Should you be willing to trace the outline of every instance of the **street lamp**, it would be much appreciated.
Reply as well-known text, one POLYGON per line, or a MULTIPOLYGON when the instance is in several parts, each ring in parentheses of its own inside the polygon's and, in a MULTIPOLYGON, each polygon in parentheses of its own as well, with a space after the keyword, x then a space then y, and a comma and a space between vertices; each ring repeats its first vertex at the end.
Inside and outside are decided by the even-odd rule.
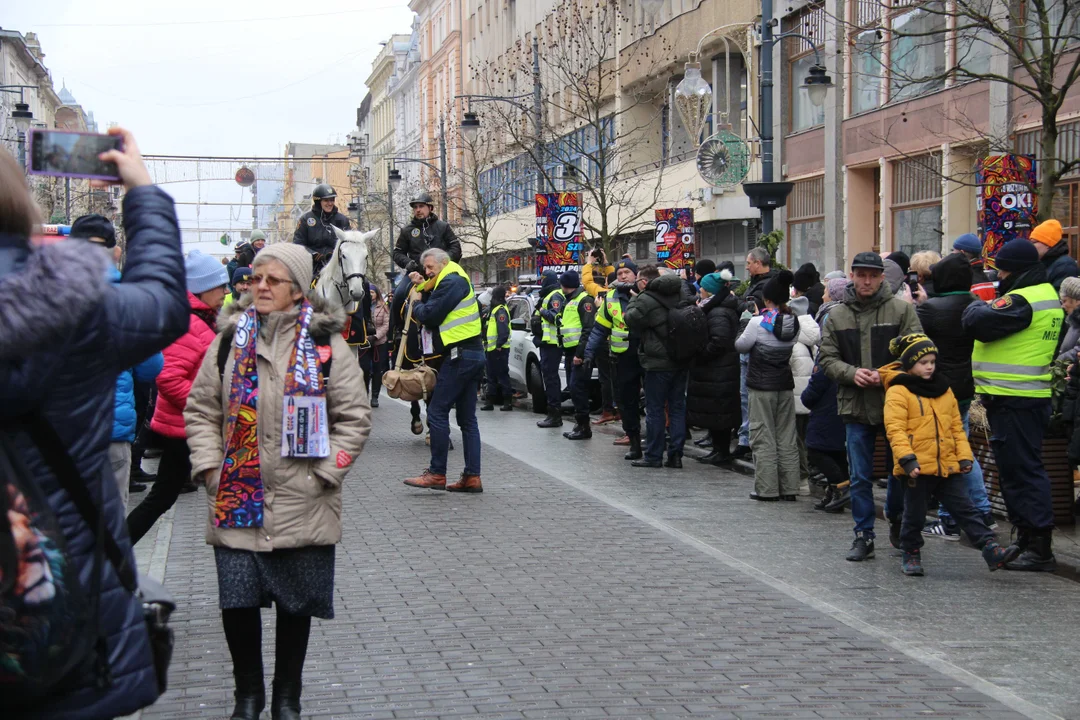
POLYGON ((827 73, 826 69, 821 64, 816 64, 809 69, 809 74, 800 88, 806 90, 812 104, 816 107, 822 107, 826 98, 828 88, 832 86, 831 78, 827 73))
POLYGON ((480 127, 480 122, 475 113, 471 112, 467 112, 463 114, 463 119, 460 125, 460 129, 465 138, 471 142, 475 141, 480 127))
POLYGON ((402 181, 401 173, 395 168, 391 167, 388 172, 388 185, 392 190, 396 190, 402 181))

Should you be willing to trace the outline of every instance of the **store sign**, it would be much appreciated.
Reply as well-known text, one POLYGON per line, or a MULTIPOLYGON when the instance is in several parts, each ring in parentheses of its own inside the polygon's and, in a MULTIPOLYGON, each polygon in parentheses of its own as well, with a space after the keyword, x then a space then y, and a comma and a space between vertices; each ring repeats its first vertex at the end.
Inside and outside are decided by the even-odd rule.
POLYGON ((522 258, 519 256, 514 256, 506 258, 505 265, 508 268, 520 268, 522 265, 522 258))
POLYGON ((1003 243, 1016 238, 1027 238, 1035 221, 1037 210, 1034 190, 1037 184, 1035 158, 1029 155, 1001 154, 988 156, 978 166, 976 176, 978 188, 976 204, 978 231, 983 243, 983 255, 991 266, 993 258, 1003 243))
POLYGON ((688 266, 692 267, 695 261, 695 228, 692 208, 655 209, 655 241, 657 262, 669 268, 678 270, 688 266))
POLYGON ((565 192, 536 194, 536 234, 537 274, 550 270, 560 274, 579 265, 582 251, 582 230, 580 197, 578 193, 565 192))

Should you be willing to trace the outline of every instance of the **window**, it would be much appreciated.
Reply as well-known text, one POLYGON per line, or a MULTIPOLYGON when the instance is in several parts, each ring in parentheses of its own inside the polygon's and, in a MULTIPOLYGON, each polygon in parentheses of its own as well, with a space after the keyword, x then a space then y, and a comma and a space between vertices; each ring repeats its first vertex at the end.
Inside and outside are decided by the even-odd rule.
POLYGON ((806 38, 796 37, 789 39, 787 46, 789 58, 788 67, 788 86, 790 90, 790 131, 795 132, 824 124, 824 106, 816 106, 810 101, 808 92, 804 86, 811 67, 816 64, 817 56, 814 51, 814 44, 822 45, 824 41, 825 15, 823 6, 818 6, 798 14, 791 20, 789 30, 806 36, 806 38))
MULTIPOLYGON (((1072 0, 1044 0, 1045 16, 1050 29, 1049 37, 1055 50, 1059 50, 1080 35, 1080 7, 1072 0)), ((1025 38, 1027 42, 1029 55, 1038 56, 1042 54, 1041 44, 1044 36, 1040 27, 1040 16, 1032 4, 1027 2, 1025 9, 1025 38)))
POLYGON ((806 262, 819 262, 824 256, 825 245, 824 230, 824 176, 795 181, 788 207, 787 263, 792 269, 806 262))
MULTIPOLYGON (((977 21, 968 14, 961 13, 956 16, 956 55, 955 66, 973 74, 984 74, 989 72, 991 56, 995 47, 986 40, 987 33, 976 26, 977 21)), ((994 0, 969 0, 973 13, 982 13, 992 18, 994 0)), ((960 81, 967 79, 966 75, 959 73, 956 77, 960 81)))
POLYGON ((893 249, 905 252, 909 255, 924 250, 941 251, 943 234, 942 228, 941 187, 941 155, 928 155, 897 161, 893 169, 893 249))
POLYGON ((852 59, 851 104, 853 113, 861 113, 878 107, 881 103, 881 93, 884 71, 881 54, 882 50, 881 29, 875 28, 860 32, 855 39, 852 59))
POLYGON ((946 18, 943 2, 930 2, 925 9, 916 9, 893 18, 890 41, 890 99, 895 101, 915 97, 943 87, 946 66, 945 47, 946 18))

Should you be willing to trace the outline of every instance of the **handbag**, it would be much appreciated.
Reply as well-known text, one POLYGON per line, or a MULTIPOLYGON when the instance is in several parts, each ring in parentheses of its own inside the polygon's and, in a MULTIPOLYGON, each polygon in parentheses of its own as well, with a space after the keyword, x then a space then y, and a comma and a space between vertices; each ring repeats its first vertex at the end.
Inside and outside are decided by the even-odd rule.
POLYGON ((413 300, 409 299, 406 322, 401 334, 401 338, 394 368, 385 372, 382 377, 382 383, 390 397, 410 402, 429 399, 437 381, 437 372, 421 360, 417 367, 410 369, 402 370, 409 329, 412 320, 413 300))
MULTIPOLYGON (((97 546, 94 562, 97 567, 102 553, 113 566, 123 587, 139 599, 142 605, 155 671, 159 696, 167 690, 167 674, 174 648, 174 631, 168 624, 169 617, 176 607, 175 601, 159 582, 144 575, 138 577, 106 525, 102 503, 100 507, 94 502, 75 464, 55 430, 42 415, 35 414, 24 418, 24 428, 38 447, 43 459, 53 472, 63 489, 68 493, 86 524, 95 534, 97 546)), ((95 625, 99 630, 97 646, 99 657, 99 685, 107 688, 112 681, 109 669, 104 634, 100 632, 100 613, 95 611, 95 625)), ((100 595, 99 589, 95 587, 94 594, 100 595)), ((92 598, 96 608, 98 598, 92 598)), ((95 579, 101 575, 95 570, 95 579)))

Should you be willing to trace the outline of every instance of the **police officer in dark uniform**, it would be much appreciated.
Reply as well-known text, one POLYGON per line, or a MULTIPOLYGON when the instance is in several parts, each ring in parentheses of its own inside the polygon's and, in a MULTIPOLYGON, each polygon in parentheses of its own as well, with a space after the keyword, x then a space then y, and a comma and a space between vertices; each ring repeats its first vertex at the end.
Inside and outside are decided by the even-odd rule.
POLYGON ((1008 570, 1054 571, 1057 565, 1052 550, 1053 514, 1051 484, 1042 460, 1043 439, 1051 416, 1052 375, 1051 364, 1057 352, 1064 315, 1059 299, 1033 244, 1024 238, 1006 242, 994 257, 1000 278, 998 298, 991 303, 973 302, 962 312, 962 327, 976 339, 972 357, 972 375, 991 428, 990 441, 998 467, 1001 489, 1012 524, 1018 529, 1019 557, 1005 565, 1008 570))
POLYGON ((565 359, 565 372, 574 408, 575 426, 571 431, 562 433, 569 440, 581 440, 592 438, 589 413, 589 388, 592 372, 592 362, 584 363, 584 354, 595 317, 595 300, 580 284, 578 271, 571 270, 561 275, 560 282, 566 303, 562 314, 561 335, 565 359))
POLYGON ((557 273, 545 270, 541 278, 540 299, 533 314, 532 327, 534 342, 539 347, 541 369, 547 405, 546 418, 536 423, 539 428, 549 428, 562 426, 561 405, 561 385, 558 370, 565 356, 559 337, 559 323, 565 302, 565 297, 560 288, 560 283, 557 273))
POLYGON ((337 246, 337 239, 333 227, 346 231, 351 227, 348 217, 339 211, 335 206, 336 193, 332 186, 323 182, 317 186, 312 194, 313 208, 301 216, 294 234, 293 242, 304 246, 312 253, 316 279, 337 246))

